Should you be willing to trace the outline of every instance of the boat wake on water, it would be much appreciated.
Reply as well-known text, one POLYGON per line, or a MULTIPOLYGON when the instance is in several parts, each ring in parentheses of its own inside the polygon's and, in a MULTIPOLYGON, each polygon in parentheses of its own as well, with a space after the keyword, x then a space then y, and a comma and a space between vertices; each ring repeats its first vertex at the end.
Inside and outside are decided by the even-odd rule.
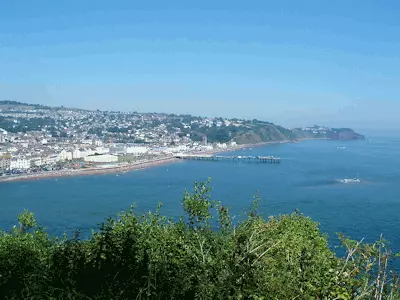
MULTIPOLYGON (((358 178, 344 178, 342 179, 335 179, 321 180, 310 183, 303 184, 304 187, 312 188, 334 186, 338 186, 338 187, 343 184, 349 185, 356 184, 360 184, 361 182, 362 181, 358 178)), ((365 183, 365 181, 362 182, 365 183)))
POLYGON ((357 178, 344 178, 346 179, 342 179, 338 180, 338 182, 346 184, 354 184, 361 183, 361 180, 357 178))

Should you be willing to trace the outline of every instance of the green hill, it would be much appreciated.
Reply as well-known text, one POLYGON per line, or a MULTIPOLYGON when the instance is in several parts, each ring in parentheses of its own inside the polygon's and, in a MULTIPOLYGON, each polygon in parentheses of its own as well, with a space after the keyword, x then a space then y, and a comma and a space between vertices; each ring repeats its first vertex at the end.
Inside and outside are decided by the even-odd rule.
POLYGON ((24 103, 16 101, 7 100, 4 100, 0 101, 0 109, 21 109, 25 110, 42 109, 51 109, 51 107, 45 106, 38 104, 32 104, 24 103))
MULTIPOLYGON (((210 118, 195 117, 190 115, 171 115, 152 113, 154 114, 141 114, 146 116, 153 115, 153 120, 145 125, 149 127, 165 124, 169 133, 178 133, 182 136, 189 135, 193 141, 202 141, 206 136, 209 143, 220 143, 235 142, 239 144, 252 144, 275 141, 294 140, 306 138, 320 138, 344 140, 350 140, 363 139, 365 137, 348 128, 338 128, 334 129, 318 126, 302 129, 290 129, 268 122, 257 120, 252 120, 234 119, 228 120, 221 118, 212 118, 213 124, 204 124, 204 120, 210 120, 210 118), (162 123, 158 118, 163 119, 162 123)), ((6 100, 0 102, 0 110, 32 110, 39 109, 59 113, 66 110, 71 111, 90 112, 86 110, 81 109, 58 107, 50 107, 37 104, 30 104, 6 100)), ((18 132, 19 128, 14 126, 14 119, 8 119, 2 118, 0 121, 0 127, 11 132, 18 132)), ((128 126, 124 128, 115 127, 103 128, 112 133, 126 133, 133 128, 128 126)), ((32 125, 28 117, 20 123, 24 123, 23 130, 26 131, 37 130, 37 126, 32 125)), ((108 115, 109 112, 91 111, 100 115, 102 119, 106 120, 107 116, 114 118, 118 112, 108 115)), ((138 116, 138 113, 131 113, 127 115, 132 119, 138 116)), ((47 112, 42 113, 44 118, 48 118, 47 112)), ((50 120, 46 120, 46 124, 55 123, 50 120)), ((34 123, 44 123, 39 120, 34 120, 34 123)), ((129 121, 126 117, 123 121, 129 121)), ((120 116, 124 115, 120 112, 120 116)))

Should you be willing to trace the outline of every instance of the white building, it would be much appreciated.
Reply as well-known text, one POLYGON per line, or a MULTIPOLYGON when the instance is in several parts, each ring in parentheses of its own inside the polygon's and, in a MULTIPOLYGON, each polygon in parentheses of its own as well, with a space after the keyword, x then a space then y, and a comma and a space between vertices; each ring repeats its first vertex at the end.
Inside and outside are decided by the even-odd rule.
POLYGON ((91 149, 84 149, 82 150, 81 151, 81 156, 82 158, 93 155, 96 154, 94 153, 96 152, 91 149))
POLYGON ((222 149, 226 149, 228 147, 226 143, 219 143, 215 145, 217 146, 217 147, 222 149))
POLYGON ((203 145, 205 146, 201 146, 201 149, 204 151, 211 151, 215 148, 211 145, 203 145))
POLYGON ((95 150, 89 149, 76 149, 72 151, 72 158, 75 159, 79 159, 96 154, 107 154, 111 151, 110 150, 109 148, 101 147, 96 147, 96 149, 95 150))
POLYGON ((127 154, 131 154, 138 155, 147 153, 150 150, 146 147, 142 146, 131 146, 133 147, 128 147, 126 148, 126 152, 127 154))
POLYGON ((118 157, 113 155, 106 154, 104 155, 94 155, 85 157, 84 159, 86 162, 90 162, 105 163, 118 162, 118 157))
POLYGON ((84 158, 88 156, 96 154, 94 153, 96 152, 90 149, 76 149, 72 152, 72 156, 75 160, 76 159, 84 158))
POLYGON ((79 149, 75 149, 72 153, 73 160, 74 159, 78 159, 82 158, 82 155, 80 150, 79 149))
POLYGON ((92 141, 93 145, 98 146, 99 146, 99 147, 103 145, 103 142, 100 140, 94 140, 92 141))
POLYGON ((127 148, 124 146, 115 146, 110 148, 110 153, 113 154, 126 154, 127 152, 127 148))
POLYGON ((43 165, 43 161, 41 157, 32 157, 30 161, 31 167, 36 167, 41 166, 43 165))
POLYGON ((9 133, 6 131, 2 128, 0 128, 0 144, 3 143, 7 142, 6 141, 6 135, 9 133))
POLYGON ((179 145, 176 147, 178 151, 180 151, 184 152, 190 149, 188 147, 187 145, 179 145))
POLYGON ((51 165, 57 163, 59 161, 60 161, 59 155, 55 154, 51 154, 53 155, 50 155, 46 157, 42 160, 43 162, 43 164, 51 165))
POLYGON ((59 160, 63 161, 68 160, 72 160, 73 157, 73 153, 69 151, 63 150, 59 153, 59 160))
POLYGON ((9 170, 10 167, 11 157, 7 155, 0 155, 0 170, 9 170))
POLYGON ((85 139, 80 141, 82 142, 80 143, 85 144, 92 145, 93 144, 93 140, 89 139, 87 140, 85 139))
POLYGON ((31 165, 30 162, 30 160, 22 158, 12 158, 10 162, 10 170, 23 169, 29 169, 31 165))
POLYGON ((95 153, 100 154, 106 154, 110 152, 110 149, 105 147, 96 147, 94 151, 95 153))
POLYGON ((172 153, 179 153, 184 152, 188 150, 188 147, 185 145, 178 145, 180 146, 170 147, 166 148, 163 152, 171 154, 172 153))

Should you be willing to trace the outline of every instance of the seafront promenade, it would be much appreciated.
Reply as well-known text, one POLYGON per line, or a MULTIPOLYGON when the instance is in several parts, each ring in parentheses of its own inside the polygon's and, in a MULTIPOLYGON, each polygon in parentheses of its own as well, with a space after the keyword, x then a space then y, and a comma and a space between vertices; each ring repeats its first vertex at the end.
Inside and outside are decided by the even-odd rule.
POLYGON ((158 159, 147 160, 126 164, 120 164, 107 167, 108 166, 101 166, 90 168, 83 168, 75 170, 69 170, 50 171, 39 173, 18 175, 12 176, 6 176, 0 177, 0 182, 20 181, 25 180, 36 180, 48 178, 53 178, 75 176, 91 175, 113 173, 118 173, 148 168, 159 165, 170 163, 178 160, 170 155, 169 157, 157 158, 158 159))
MULTIPOLYGON (((172 163, 180 161, 179 155, 171 155, 173 154, 152 159, 140 160, 133 163, 120 163, 112 165, 99 165, 91 168, 69 169, 54 171, 49 171, 38 173, 23 174, 19 175, 3 176, 0 177, 0 183, 15 181, 32 180, 36 180, 50 178, 67 177, 74 176, 93 175, 124 172, 145 169, 160 165, 172 163)), ((216 154, 227 152, 230 152, 238 150, 276 144, 280 144, 292 142, 288 140, 283 140, 281 141, 276 141, 253 144, 246 144, 228 147, 224 149, 215 149, 211 151, 200 151, 184 154, 189 156, 208 157, 212 157, 221 160, 225 157, 216 154)))

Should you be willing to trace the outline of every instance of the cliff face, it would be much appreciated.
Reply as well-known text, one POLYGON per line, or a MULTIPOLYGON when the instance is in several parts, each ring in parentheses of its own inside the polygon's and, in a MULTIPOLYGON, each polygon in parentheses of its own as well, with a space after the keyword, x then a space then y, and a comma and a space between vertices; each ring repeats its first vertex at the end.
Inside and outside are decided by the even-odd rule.
POLYGON ((362 135, 355 132, 354 131, 354 130, 347 128, 332 128, 327 134, 327 138, 335 140, 364 140, 365 138, 366 137, 362 135))
POLYGON ((349 128, 331 128, 316 126, 308 128, 302 129, 297 128, 292 130, 296 135, 298 139, 309 138, 324 138, 334 140, 364 140, 365 136, 361 134, 357 133, 353 130, 349 128))
POLYGON ((264 142, 275 141, 280 141, 289 139, 290 138, 280 131, 276 125, 272 124, 268 124, 266 125, 253 128, 247 131, 239 132, 234 135, 233 140, 239 144, 251 144, 264 142))
POLYGON ((357 133, 353 130, 349 128, 329 128, 316 126, 316 127, 304 129, 289 129, 270 123, 268 124, 261 124, 240 130, 234 134, 233 133, 232 139, 239 144, 249 144, 273 141, 294 140, 301 139, 314 138, 338 140, 362 140, 366 138, 362 135, 357 133))

